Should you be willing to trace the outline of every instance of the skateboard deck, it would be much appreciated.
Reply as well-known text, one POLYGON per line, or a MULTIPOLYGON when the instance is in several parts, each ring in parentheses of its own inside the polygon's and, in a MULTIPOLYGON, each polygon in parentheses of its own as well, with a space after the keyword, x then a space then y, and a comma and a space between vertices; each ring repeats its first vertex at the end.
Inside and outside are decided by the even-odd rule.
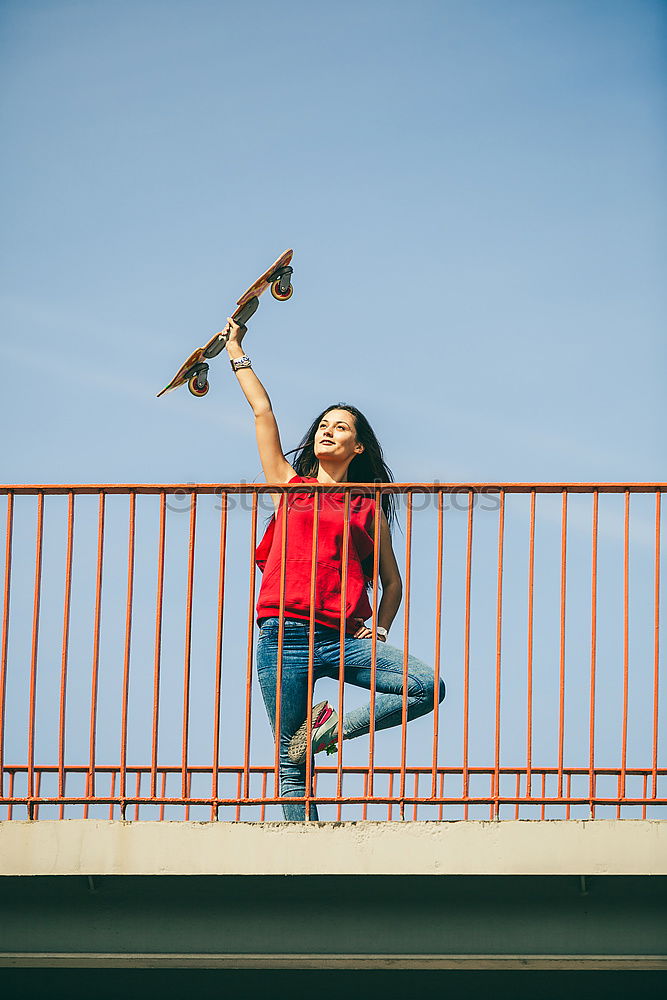
MULTIPOLYGON (((270 287, 274 297, 281 301, 285 301, 292 297, 293 291, 291 280, 292 269, 290 265, 294 251, 290 249, 284 252, 243 294, 237 301, 237 307, 231 318, 237 323, 245 325, 259 306, 259 297, 270 287)), ((208 372, 209 368, 208 360, 220 354, 227 342, 227 335, 219 331, 203 346, 194 351, 181 366, 169 384, 157 394, 157 398, 187 383, 191 394, 200 397, 205 395, 209 392, 208 372)))

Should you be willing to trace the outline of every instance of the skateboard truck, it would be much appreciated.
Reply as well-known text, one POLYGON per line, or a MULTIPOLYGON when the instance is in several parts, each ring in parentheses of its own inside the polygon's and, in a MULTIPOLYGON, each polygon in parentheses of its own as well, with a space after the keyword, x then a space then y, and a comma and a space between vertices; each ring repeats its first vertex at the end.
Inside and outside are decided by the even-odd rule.
POLYGON ((198 362, 191 367, 186 374, 188 381, 188 387, 191 393, 196 396, 203 396, 207 394, 209 390, 209 385, 207 377, 209 369, 209 365, 204 362, 198 362))
POLYGON ((269 278, 272 282, 271 289, 272 296, 281 301, 285 301, 291 297, 293 293, 293 288, 291 284, 291 275, 294 269, 289 265, 278 268, 269 278))

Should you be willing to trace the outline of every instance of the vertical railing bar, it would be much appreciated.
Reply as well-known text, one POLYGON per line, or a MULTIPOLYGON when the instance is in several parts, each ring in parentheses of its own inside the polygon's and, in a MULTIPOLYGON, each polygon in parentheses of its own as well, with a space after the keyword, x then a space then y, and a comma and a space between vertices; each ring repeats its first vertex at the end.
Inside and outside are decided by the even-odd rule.
POLYGON ((567 800, 566 809, 566 819, 570 819, 571 813, 571 779, 572 775, 571 771, 567 771, 566 788, 566 796, 567 800))
POLYGON ((160 494, 160 510, 158 556, 158 570, 156 594, 156 614, 153 683, 153 705, 152 720, 150 796, 155 799, 157 792, 157 771, 160 677, 163 602, 166 522, 166 494, 163 490, 160 494))
POLYGON ((30 671, 29 710, 28 757, 28 797, 32 799, 34 792, 34 753, 35 741, 37 665, 39 625, 42 563, 44 496, 43 492, 39 492, 38 497, 35 560, 35 576, 30 671))
MULTIPOLYGON (((281 721, 282 699, 282 683, 286 586, 286 573, 288 534, 288 521, 291 492, 282 493, 279 503, 278 515, 282 510, 281 535, 281 545, 279 589, 279 619, 276 672, 276 703, 275 726, 274 772, 274 797, 281 797, 280 777, 281 721)), ((309 747, 306 752, 311 752, 309 747)))
POLYGON ((642 819, 646 820, 647 814, 647 803, 648 781, 648 774, 645 772, 642 777, 642 790, 643 794, 642 813, 642 819))
MULTIPOLYGON (((141 772, 138 768, 136 773, 135 792, 135 797, 139 800, 141 788, 141 772)), ((136 822, 139 818, 139 813, 140 805, 139 801, 135 802, 134 817, 136 822)))
POLYGON ((489 772, 489 796, 492 800, 490 806, 490 819, 493 820, 498 818, 497 814, 499 811, 499 804, 498 797, 495 793, 495 769, 491 769, 489 772))
POLYGON ((409 491, 406 496, 407 503, 406 518, 405 568, 404 614, 403 629, 402 700, 400 786, 399 796, 400 800, 400 819, 404 820, 407 749, 407 715, 408 681, 409 631, 410 598, 411 582, 411 558, 413 499, 413 492, 409 491))
POLYGON ((14 787, 14 783, 15 773, 12 769, 7 773, 9 773, 9 785, 8 794, 9 802, 7 812, 7 819, 13 819, 13 809, 14 787))
MULTIPOLYGON (((624 799, 626 794, 627 739, 628 729, 629 673, 629 528, 630 506, 630 493, 627 489, 625 493, 624 518, 623 587, 623 707, 622 730, 621 768, 619 776, 618 791, 619 799, 624 799)), ((617 809, 617 819, 621 816, 620 800, 617 809)))
POLYGON ((311 568, 309 602, 308 660, 306 730, 305 787, 305 821, 310 822, 310 816, 312 793, 312 772, 314 760, 312 752, 312 708, 314 697, 314 645, 316 592, 319 519, 321 492, 313 490, 313 523, 311 541, 311 568))
POLYGON ((630 490, 625 490, 625 503, 623 531, 623 719, 621 737, 621 769, 618 776, 618 792, 619 802, 616 808, 616 818, 621 819, 621 804, 620 800, 625 798, 625 772, 627 763, 628 741, 629 647, 630 587, 630 490))
POLYGON ((534 556, 536 491, 531 489, 530 516, 529 562, 528 595, 527 650, 527 729, 526 752, 526 796, 529 801, 532 796, 532 747, 533 699, 533 620, 534 598, 534 556))
POLYGON ((186 790, 184 798, 186 799, 185 803, 184 816, 186 821, 189 821, 190 815, 191 784, 192 780, 192 772, 188 769, 186 777, 186 790))
POLYGON ((5 755, 4 751, 5 739, 5 733, 7 658, 8 650, 9 618, 13 524, 14 493, 8 491, 7 502, 4 577, 3 600, 3 615, 2 634, 0 650, 0 796, 4 796, 4 785, 5 755))
POLYGON ((71 597, 71 585, 73 553, 74 517, 74 494, 71 490, 68 494, 68 518, 63 621, 59 715, 58 758, 58 795, 61 800, 64 796, 65 777, 64 772, 67 675, 70 623, 71 597))
MULTIPOLYGON (((216 654, 214 707, 214 719, 211 796, 215 801, 218 797, 218 791, 220 743, 221 698, 223 631, 223 618, 225 590, 227 514, 228 493, 220 491, 221 505, 220 534, 218 580, 218 600, 216 654)), ((211 809, 211 820, 218 820, 218 806, 213 802, 211 809)))
MULTIPOLYGON (((110 797, 112 800, 115 796, 116 771, 112 770, 110 774, 110 797)), ((114 806, 113 800, 109 804, 109 812, 108 816, 109 820, 113 820, 114 806)), ((124 816, 121 810, 121 819, 124 819, 124 816)))
POLYGON ((516 774, 515 793, 516 802, 515 807, 515 819, 519 819, 520 809, 520 805, 519 801, 520 797, 520 784, 521 772, 517 770, 516 774))
MULTIPOLYGON (((119 795, 122 801, 126 797, 126 788, 127 744, 130 657, 134 579, 135 529, 136 494, 133 490, 129 493, 128 556, 127 593, 126 612, 122 704, 119 795)), ((121 804, 121 817, 124 818, 124 804, 121 804)))
MULTIPOLYGON (((100 632, 102 582, 103 574, 104 525, 105 513, 105 492, 100 489, 99 496, 97 561, 93 645, 93 654, 91 684, 90 716, 89 755, 89 765, 86 794, 89 799, 95 796, 96 731, 100 632)), ((84 818, 88 817, 88 802, 84 808, 84 818)))
POLYGON ((387 818, 390 822, 392 820, 393 810, 393 793, 394 777, 394 773, 392 770, 389 775, 388 784, 388 811, 387 818))
MULTIPOLYGON (((351 501, 350 490, 344 492, 342 565, 341 572, 341 598, 339 632, 339 672, 338 695, 338 755, 336 779, 336 794, 338 799, 342 798, 343 770, 343 721, 344 717, 345 641, 347 622, 347 591, 350 521, 350 507, 351 501)), ((337 821, 341 819, 342 804, 338 800, 337 807, 337 821)))
POLYGON ((497 574, 496 629, 496 665, 495 688, 495 727, 493 792, 494 802, 491 806, 491 818, 499 819, 501 731, 501 666, 502 632, 503 590, 504 549, 505 491, 501 489, 498 525, 497 574))
POLYGON ((163 801, 160 803, 159 820, 162 821, 164 820, 165 807, 164 799, 166 798, 166 793, 167 771, 163 770, 161 777, 161 784, 160 797, 163 801))
POLYGON ((658 715, 659 671, 660 586, 661 530, 661 493, 659 489, 656 493, 655 516, 655 559, 654 582, 654 668, 653 691, 653 731, 652 764, 652 798, 657 798, 657 770, 658 748, 658 715))
POLYGON ((182 738, 181 779, 182 797, 186 797, 187 783, 190 686, 192 619, 196 525, 197 495, 194 491, 190 494, 191 502, 188 553, 188 566, 186 608, 186 623, 184 647, 183 709, 182 738))
POLYGON ((591 590, 591 650, 589 690, 590 694, 589 723, 589 785, 590 815, 593 819, 595 815, 595 725, 595 693, 596 671, 597 635, 597 557, 598 535, 598 507, 599 497, 598 490, 593 490, 591 590))
POLYGON ((39 817, 39 801, 41 793, 41 786, 42 772, 39 767, 36 771, 36 780, 35 795, 36 799, 32 814, 32 818, 37 821, 39 817))
POLYGON ((565 657, 566 601, 567 555, 567 511, 568 495, 565 488, 562 492, 561 528, 561 562, 560 585, 560 639, 559 662, 559 722, 558 745, 558 777, 557 796, 562 798, 563 778, 564 748, 565 698, 565 657))
POLYGON ((437 546, 435 624, 434 675, 434 688, 432 766, 431 796, 435 797, 437 793, 437 781, 440 701, 439 696, 441 665, 442 619, 443 589, 444 533, 444 518, 443 495, 442 490, 437 490, 438 527, 437 546))
MULTIPOLYGON (((415 770, 414 777, 414 796, 415 800, 418 798, 419 772, 415 770)), ((413 804, 413 821, 417 821, 418 811, 418 803, 416 800, 413 804)))
POLYGON ((545 803, 544 799, 546 798, 546 773, 543 769, 541 777, 541 796, 543 800, 541 806, 541 820, 545 820, 545 803))
POLYGON ((59 792, 60 803, 59 804, 58 818, 63 820, 65 808, 63 799, 65 798, 66 778, 67 774, 66 769, 63 774, 62 788, 62 792, 59 792))
POLYGON ((374 796, 375 739, 375 716, 377 672, 377 637, 376 628, 378 620, 379 570, 382 528, 381 523, 382 508, 381 504, 382 492, 379 487, 375 489, 374 504, 374 520, 373 537, 374 547, 373 551, 372 614, 373 633, 371 639, 370 713, 369 728, 369 754, 367 794, 369 798, 374 796))
POLYGON ((473 491, 468 491, 468 508, 467 531, 466 560, 465 622, 464 627, 464 664, 463 749, 462 789, 465 802, 464 807, 464 819, 468 818, 469 775, 468 770, 469 736, 469 693, 471 594, 472 547, 473 539, 473 519, 474 497, 473 491))
POLYGON ((362 816, 362 820, 366 820, 368 811, 368 802, 369 798, 368 793, 368 784, 369 772, 365 771, 362 777, 363 781, 363 797, 362 816))
POLYGON ((235 813, 235 820, 237 823, 240 819, 241 813, 241 807, 242 783, 243 775, 241 771, 237 772, 237 790, 236 799, 237 801, 235 813))
POLYGON ((243 774, 245 797, 249 798, 250 770, 250 757, 252 694, 252 679, 254 640, 254 634, 256 571, 255 556, 257 541, 258 493, 253 489, 251 508, 250 568, 249 573, 249 595, 246 646, 247 647, 245 689, 244 751, 243 768, 243 774))
MULTIPOLYGON (((439 787, 439 798, 442 800, 444 796, 445 772, 443 770, 440 774, 439 787)), ((438 819, 440 822, 443 818, 444 812, 444 805, 441 800, 439 804, 438 815, 438 819)))
MULTIPOLYGON (((338 802, 338 811, 339 819, 341 814, 342 806, 342 797, 345 795, 343 790, 345 775, 344 770, 341 773, 341 779, 340 783, 341 787, 341 798, 338 802)), ((348 785, 349 787, 349 780, 348 785)))
POLYGON ((268 773, 267 771, 263 771, 262 775, 261 794, 262 802, 260 810, 260 821, 263 822, 265 818, 266 806, 266 796, 268 773))

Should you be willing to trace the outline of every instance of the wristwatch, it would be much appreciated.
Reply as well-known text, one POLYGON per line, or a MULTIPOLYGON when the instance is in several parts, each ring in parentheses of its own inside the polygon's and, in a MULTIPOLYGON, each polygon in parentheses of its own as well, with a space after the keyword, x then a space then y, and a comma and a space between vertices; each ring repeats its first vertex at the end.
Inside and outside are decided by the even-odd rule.
POLYGON ((235 359, 230 359, 230 363, 233 370, 236 371, 243 368, 247 368, 251 367, 251 360, 245 353, 242 357, 235 359))

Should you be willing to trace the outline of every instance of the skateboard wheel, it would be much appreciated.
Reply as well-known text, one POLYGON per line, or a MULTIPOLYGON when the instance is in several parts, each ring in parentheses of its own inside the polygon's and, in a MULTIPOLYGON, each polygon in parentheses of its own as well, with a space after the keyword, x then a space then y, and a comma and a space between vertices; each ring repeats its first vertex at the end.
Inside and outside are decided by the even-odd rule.
POLYGON ((202 397, 206 395, 209 391, 210 385, 207 380, 202 390, 197 385, 197 376, 193 376, 188 382, 188 387, 190 392, 194 395, 198 397, 202 397))
POLYGON ((272 283, 271 288, 271 292, 274 297, 280 301, 286 301, 292 297, 293 293, 293 287, 290 283, 286 293, 281 293, 280 288, 280 282, 279 279, 272 283))

